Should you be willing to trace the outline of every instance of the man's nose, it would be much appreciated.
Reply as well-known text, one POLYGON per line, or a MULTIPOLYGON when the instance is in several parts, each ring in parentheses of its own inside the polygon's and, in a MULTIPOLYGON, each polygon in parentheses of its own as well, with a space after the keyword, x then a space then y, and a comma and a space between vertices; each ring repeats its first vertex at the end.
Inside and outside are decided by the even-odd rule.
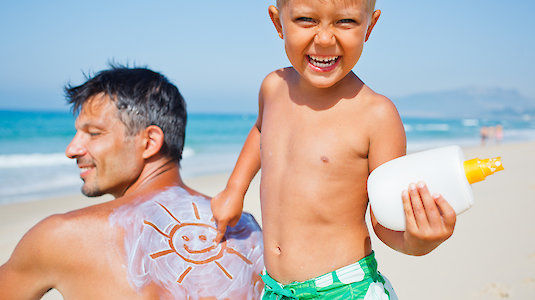
POLYGON ((73 159, 84 155, 85 153, 85 148, 78 133, 73 137, 73 138, 67 147, 65 151, 66 156, 69 158, 73 159))
POLYGON ((315 36, 314 41, 318 44, 325 47, 334 45, 336 42, 335 36, 331 28, 326 27, 322 27, 320 28, 319 28, 315 36))

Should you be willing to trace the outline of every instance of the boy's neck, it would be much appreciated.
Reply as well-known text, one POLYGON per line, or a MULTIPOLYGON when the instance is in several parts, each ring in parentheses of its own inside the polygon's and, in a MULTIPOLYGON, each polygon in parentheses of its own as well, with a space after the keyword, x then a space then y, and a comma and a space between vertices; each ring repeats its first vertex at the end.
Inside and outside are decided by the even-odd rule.
POLYGON ((294 73, 296 79, 292 85, 298 91, 300 95, 305 97, 306 101, 313 101, 317 100, 322 102, 330 100, 337 100, 354 98, 357 93, 364 87, 364 83, 351 71, 339 81, 329 87, 317 87, 304 80, 296 70, 292 66, 291 69, 294 73))

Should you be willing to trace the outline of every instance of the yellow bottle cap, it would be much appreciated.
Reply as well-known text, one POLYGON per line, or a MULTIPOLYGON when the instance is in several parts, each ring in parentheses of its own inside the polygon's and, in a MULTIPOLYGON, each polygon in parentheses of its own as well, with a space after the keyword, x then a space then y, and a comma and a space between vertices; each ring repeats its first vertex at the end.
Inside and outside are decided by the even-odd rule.
POLYGON ((470 184, 484 180, 487 176, 504 169, 501 161, 501 157, 495 157, 497 158, 483 159, 475 158, 464 162, 464 168, 467 179, 470 184))

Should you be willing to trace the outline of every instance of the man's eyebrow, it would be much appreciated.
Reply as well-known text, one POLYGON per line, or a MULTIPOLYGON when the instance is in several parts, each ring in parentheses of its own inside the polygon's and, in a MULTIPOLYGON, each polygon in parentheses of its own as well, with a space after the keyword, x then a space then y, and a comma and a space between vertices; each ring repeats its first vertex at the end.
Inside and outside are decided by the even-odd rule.
POLYGON ((102 125, 101 127, 100 125, 90 121, 84 121, 80 123, 76 122, 75 123, 75 128, 79 130, 96 129, 100 129, 100 130, 104 129, 102 125))

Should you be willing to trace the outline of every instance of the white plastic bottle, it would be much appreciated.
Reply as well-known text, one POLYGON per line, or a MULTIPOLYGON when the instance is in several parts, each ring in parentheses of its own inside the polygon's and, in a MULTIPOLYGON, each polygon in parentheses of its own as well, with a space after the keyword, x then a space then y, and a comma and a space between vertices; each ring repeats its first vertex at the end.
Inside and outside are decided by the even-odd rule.
POLYGON ((474 201, 470 184, 484 180, 486 176, 503 169, 500 157, 489 159, 473 159, 465 161, 461 148, 457 146, 448 146, 411 154, 394 159, 379 166, 370 174, 367 184, 369 201, 374 214, 378 222, 383 226, 392 230, 405 231, 405 218, 401 196, 402 191, 408 188, 409 184, 424 181, 431 193, 441 193, 458 215, 471 207, 474 201))

